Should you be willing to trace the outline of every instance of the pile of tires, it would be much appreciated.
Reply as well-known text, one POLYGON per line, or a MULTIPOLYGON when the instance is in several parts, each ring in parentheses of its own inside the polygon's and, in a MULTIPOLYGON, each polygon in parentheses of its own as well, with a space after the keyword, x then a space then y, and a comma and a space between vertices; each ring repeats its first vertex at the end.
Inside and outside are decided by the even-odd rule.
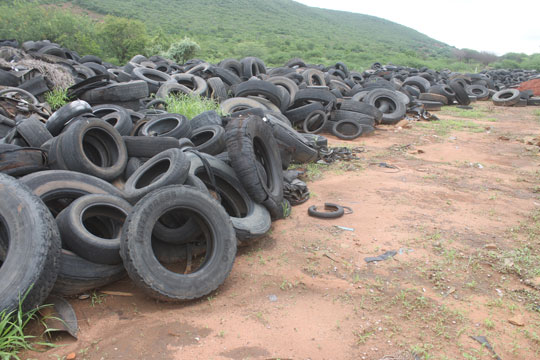
POLYGON ((492 97, 508 104, 508 97, 495 91, 511 80, 500 81, 501 73, 464 74, 377 64, 362 72, 350 71, 343 62, 327 67, 293 59, 282 67, 268 68, 260 58, 226 59, 215 65, 196 59, 181 65, 159 56, 148 57, 137 55, 121 68, 93 56, 82 56, 49 41, 23 42, 22 49, 2 48, 0 56, 12 65, 0 71, 0 254, 0 311, 14 308, 21 296, 26 295, 25 307, 38 306, 50 292, 71 296, 115 282, 126 275, 150 295, 161 300, 175 301, 205 296, 223 283, 233 267, 237 246, 266 235, 273 221, 289 216, 291 204, 284 195, 283 171, 292 163, 305 163, 318 160, 318 149, 326 145, 326 138, 318 134, 327 132, 347 141, 375 132, 378 125, 398 123, 410 111, 438 110, 442 105, 463 104, 492 97), (219 103, 224 116, 210 110, 191 118, 165 111, 168 96, 181 93, 211 98, 219 103), (44 101, 44 95, 59 81, 73 81, 67 92, 70 102, 53 112, 44 101), (23 62, 21 56, 29 57, 57 70, 43 73, 23 62))

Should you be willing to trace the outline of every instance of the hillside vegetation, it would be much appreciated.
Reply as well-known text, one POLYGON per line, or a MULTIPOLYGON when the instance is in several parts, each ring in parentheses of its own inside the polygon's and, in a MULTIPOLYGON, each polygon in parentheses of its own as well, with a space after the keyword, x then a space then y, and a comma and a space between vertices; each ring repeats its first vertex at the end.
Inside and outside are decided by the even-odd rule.
MULTIPOLYGON (((290 0, 71 0, 39 1, 40 6, 36 6, 37 1, 9 1, 4 5, 0 5, 0 38, 16 38, 20 41, 48 38, 83 54, 91 53, 100 55, 112 62, 121 63, 134 52, 144 52, 148 55, 165 52, 173 42, 188 37, 198 43, 201 49, 195 55, 212 63, 228 57, 239 58, 247 56, 261 57, 270 66, 281 65, 293 57, 300 57, 311 63, 334 64, 338 61, 345 61, 351 68, 362 69, 377 61, 417 67, 426 66, 437 69, 446 68, 464 71, 479 70, 484 66, 473 58, 455 57, 456 49, 407 27, 373 16, 308 7, 290 0), (134 23, 135 33, 124 35, 132 50, 121 54, 115 53, 116 46, 110 46, 112 41, 118 42, 123 40, 122 35, 110 30, 121 28, 134 23), (108 31, 103 24, 109 22, 108 31)), ((518 60, 507 60, 505 66, 510 67, 521 67, 540 68, 540 56, 531 65, 528 56, 520 56, 518 60)))

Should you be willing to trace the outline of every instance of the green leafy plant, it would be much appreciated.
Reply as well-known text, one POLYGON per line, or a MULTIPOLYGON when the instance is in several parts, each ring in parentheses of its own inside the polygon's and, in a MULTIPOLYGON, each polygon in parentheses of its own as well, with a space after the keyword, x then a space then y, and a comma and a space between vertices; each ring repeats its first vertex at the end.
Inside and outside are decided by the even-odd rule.
POLYGON ((200 50, 200 46, 194 41, 186 37, 182 40, 171 44, 168 50, 165 55, 167 57, 174 60, 179 63, 183 63, 189 59, 193 58, 196 53, 200 50))
POLYGON ((67 89, 57 88, 56 88, 51 91, 50 91, 45 94, 45 98, 46 102, 50 105, 53 111, 57 110, 69 102, 69 99, 67 95, 67 89))
POLYGON ((166 110, 171 113, 177 113, 186 116, 189 120, 205 111, 213 110, 219 113, 217 114, 223 115, 218 103, 211 99, 204 98, 197 95, 183 94, 169 96, 166 100, 166 110))

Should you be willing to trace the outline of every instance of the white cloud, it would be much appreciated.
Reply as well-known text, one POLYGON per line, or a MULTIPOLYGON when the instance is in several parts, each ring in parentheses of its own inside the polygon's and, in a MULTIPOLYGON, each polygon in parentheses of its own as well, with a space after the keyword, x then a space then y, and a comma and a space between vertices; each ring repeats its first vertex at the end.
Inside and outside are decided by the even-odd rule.
POLYGON ((452 1, 420 0, 386 0, 382 1, 364 0, 351 1, 347 0, 295 0, 310 6, 347 11, 376 16, 410 27, 435 39, 460 48, 470 48, 475 50, 493 52, 499 55, 509 52, 540 53, 540 1, 536 0, 505 1, 497 0, 486 1, 482 0, 456 0, 452 1))

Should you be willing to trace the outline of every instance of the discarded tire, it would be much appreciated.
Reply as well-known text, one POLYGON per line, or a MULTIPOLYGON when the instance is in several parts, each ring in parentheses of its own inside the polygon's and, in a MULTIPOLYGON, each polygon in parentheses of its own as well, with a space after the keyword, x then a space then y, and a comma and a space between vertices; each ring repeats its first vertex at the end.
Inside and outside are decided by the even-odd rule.
POLYGON ((191 188, 183 186, 172 186, 159 189, 149 194, 138 203, 128 217, 123 232, 121 242, 121 255, 128 274, 132 280, 151 296, 160 300, 173 301, 199 298, 211 292, 223 283, 231 270, 236 254, 236 240, 233 227, 228 215, 218 202, 208 195, 191 188), (160 217, 172 210, 183 211, 196 219, 205 234, 206 253, 203 262, 196 271, 186 274, 171 271, 158 261, 153 253, 152 244, 152 232, 153 226, 160 217))
POLYGON ((0 312, 5 310, 10 311, 17 308, 20 300, 24 300, 22 309, 31 309, 42 304, 51 291, 57 278, 60 264, 60 251, 61 243, 59 233, 54 219, 40 199, 25 186, 15 179, 0 173, 0 239, 0 294, 0 312))

